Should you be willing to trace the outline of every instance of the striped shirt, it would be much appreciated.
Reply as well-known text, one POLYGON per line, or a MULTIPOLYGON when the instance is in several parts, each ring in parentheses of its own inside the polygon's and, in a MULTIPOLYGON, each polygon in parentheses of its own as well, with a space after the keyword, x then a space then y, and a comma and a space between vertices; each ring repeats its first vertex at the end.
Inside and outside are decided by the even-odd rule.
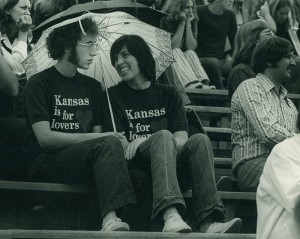
POLYGON ((293 136, 296 131, 296 125, 297 109, 291 100, 287 98, 287 91, 282 85, 279 90, 279 95, 276 93, 274 84, 263 74, 259 74, 255 77, 242 82, 233 95, 231 104, 232 116, 232 120, 231 124, 232 132, 233 164, 233 172, 235 175, 237 167, 244 161, 259 157, 267 157, 275 145, 285 139, 293 136))

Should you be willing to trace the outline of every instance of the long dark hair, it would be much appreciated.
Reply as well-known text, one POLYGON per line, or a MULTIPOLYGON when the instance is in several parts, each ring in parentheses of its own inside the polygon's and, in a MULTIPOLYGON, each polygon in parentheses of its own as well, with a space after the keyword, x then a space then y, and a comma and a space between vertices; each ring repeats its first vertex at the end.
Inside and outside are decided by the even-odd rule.
POLYGON ((6 13, 6 11, 12 8, 16 5, 17 5, 20 0, 1 0, 0 3, 0 31, 3 35, 4 34, 8 32, 8 26, 12 19, 10 15, 6 13))
POLYGON ((235 37, 234 47, 233 60, 233 66, 242 63, 249 65, 250 65, 253 52, 259 38, 259 35, 262 30, 267 29, 268 29, 268 26, 264 21, 260 20, 253 20, 243 25, 239 28, 235 37))
POLYGON ((133 55, 137 60, 139 69, 146 78, 149 81, 154 82, 156 76, 155 61, 154 59, 150 48, 146 41, 141 37, 137 35, 124 35, 117 39, 113 44, 110 51, 111 64, 115 67, 115 63, 114 61, 115 57, 121 50, 125 45, 129 53, 133 55))

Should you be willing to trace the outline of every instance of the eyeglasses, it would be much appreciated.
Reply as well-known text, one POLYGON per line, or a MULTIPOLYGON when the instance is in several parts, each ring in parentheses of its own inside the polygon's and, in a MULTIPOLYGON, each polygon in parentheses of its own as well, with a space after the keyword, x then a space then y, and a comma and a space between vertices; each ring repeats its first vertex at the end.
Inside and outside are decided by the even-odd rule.
POLYGON ((97 50, 99 47, 99 43, 98 42, 94 43, 84 43, 78 42, 77 45, 80 45, 88 47, 88 48, 90 51, 93 50, 97 50))
POLYGON ((270 31, 267 31, 263 33, 260 34, 259 37, 264 36, 271 36, 271 37, 275 36, 275 33, 273 31, 269 30, 270 31))
POLYGON ((295 56, 293 52, 291 53, 290 53, 284 57, 290 60, 295 59, 295 56))

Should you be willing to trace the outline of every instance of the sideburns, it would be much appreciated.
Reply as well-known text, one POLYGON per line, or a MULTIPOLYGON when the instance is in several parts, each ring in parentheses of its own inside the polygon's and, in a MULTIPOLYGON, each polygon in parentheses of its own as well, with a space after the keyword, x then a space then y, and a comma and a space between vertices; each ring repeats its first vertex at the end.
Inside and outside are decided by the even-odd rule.
POLYGON ((75 64, 73 65, 78 65, 78 55, 75 49, 76 48, 72 48, 69 56, 68 59, 69 62, 75 64))

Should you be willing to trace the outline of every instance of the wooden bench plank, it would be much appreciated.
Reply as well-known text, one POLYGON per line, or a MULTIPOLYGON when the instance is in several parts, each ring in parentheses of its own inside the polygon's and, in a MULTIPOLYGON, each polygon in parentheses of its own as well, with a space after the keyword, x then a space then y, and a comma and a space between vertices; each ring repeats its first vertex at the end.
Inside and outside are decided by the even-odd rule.
POLYGON ((72 239, 79 238, 94 239, 98 238, 113 239, 117 238, 122 239, 152 239, 156 238, 167 239, 186 239, 184 238, 193 239, 253 239, 257 238, 255 234, 225 234, 193 233, 186 233, 188 234, 180 233, 172 233, 150 232, 111 232, 89 231, 79 231, 57 230, 10 230, 13 238, 32 238, 49 238, 72 239))
MULTIPOLYGON (((73 185, 58 183, 31 182, 18 181, 14 181, 0 180, 0 190, 9 190, 32 191, 50 192, 73 193, 90 193, 94 191, 84 185, 73 185)), ((231 170, 232 160, 231 158, 222 158, 218 157, 214 159, 214 160, 216 175, 228 176, 232 176, 231 170), (218 167, 223 167, 221 168, 218 167)))
MULTIPOLYGON (((254 192, 240 192, 222 191, 218 191, 218 193, 221 199, 224 200, 248 200, 255 201, 256 199, 256 193, 254 192)), ((183 193, 183 197, 189 198, 192 197, 192 190, 189 190, 183 193)))
POLYGON ((228 107, 221 107, 207 106, 189 105, 188 107, 192 108, 195 112, 202 114, 219 115, 231 115, 231 109, 228 107))
MULTIPOLYGON (((186 88, 185 90, 188 95, 193 97, 195 96, 202 99, 215 100, 224 100, 229 102, 228 94, 228 90, 222 90, 214 89, 216 90, 206 89, 190 88, 186 88)), ((292 100, 300 100, 300 94, 294 94, 288 93, 287 97, 291 99, 292 100)))
POLYGON ((83 185, 74 185, 64 184, 52 183, 32 182, 11 181, 8 181, 0 180, 0 189, 11 190, 35 191, 54 192, 76 193, 87 193, 91 191, 90 189, 83 185))
POLYGON ((214 159, 214 163, 215 167, 217 166, 221 166, 230 167, 231 169, 232 163, 232 158, 225 158, 217 157, 215 158, 214 159))
POLYGON ((211 127, 203 127, 205 131, 210 139, 210 140, 215 141, 220 141, 231 142, 231 129, 229 128, 211 127))

